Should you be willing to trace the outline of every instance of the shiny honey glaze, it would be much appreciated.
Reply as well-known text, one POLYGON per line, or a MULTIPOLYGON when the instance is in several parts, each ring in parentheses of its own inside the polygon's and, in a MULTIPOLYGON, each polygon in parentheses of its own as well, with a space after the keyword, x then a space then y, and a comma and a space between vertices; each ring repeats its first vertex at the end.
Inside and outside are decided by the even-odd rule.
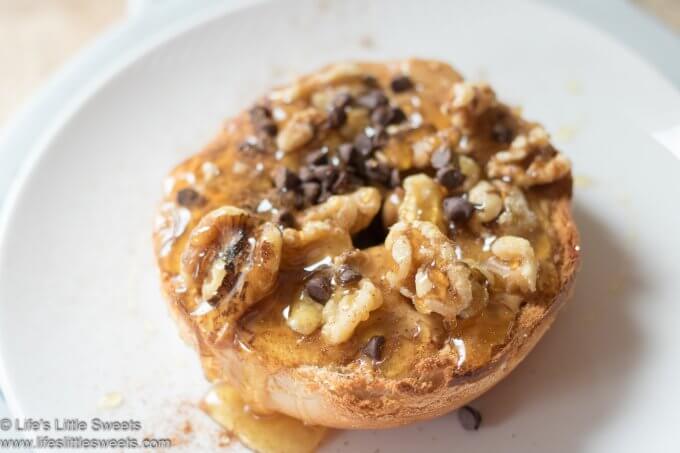
MULTIPOLYGON (((359 325, 350 339, 339 345, 327 345, 319 337, 318 331, 308 336, 297 334, 284 323, 289 304, 301 293, 305 271, 281 271, 275 290, 242 318, 237 329, 238 344, 249 351, 264 355, 285 367, 305 364, 342 366, 361 360, 360 350, 373 335, 383 335, 386 339, 383 360, 375 364, 376 370, 389 378, 407 375, 415 361, 433 354, 448 345, 456 355, 459 372, 463 373, 483 365, 511 336, 516 313, 501 304, 492 303, 471 318, 446 325, 438 315, 423 315, 415 310, 409 300, 388 288, 384 280, 384 272, 391 264, 383 245, 364 250, 369 257, 360 270, 383 291, 384 304, 359 325)), ((240 153, 238 147, 254 132, 245 114, 227 123, 217 140, 201 153, 187 160, 172 172, 165 184, 165 197, 156 224, 156 250, 163 280, 170 282, 169 296, 190 313, 194 308, 189 291, 178 278, 180 258, 190 231, 207 212, 224 205, 234 205, 257 213, 264 219, 270 219, 279 203, 269 175, 276 166, 284 165, 292 169, 299 168, 305 152, 256 154, 240 153), (176 198, 178 191, 189 186, 202 195, 204 202, 190 208, 177 205, 176 198)), ((405 63, 384 65, 364 64, 363 69, 386 87, 393 75, 406 71, 418 84, 417 92, 395 94, 391 102, 398 104, 414 122, 413 129, 397 140, 390 141, 384 150, 393 166, 407 171, 412 165, 411 145, 415 140, 434 129, 440 130, 449 126, 449 117, 442 112, 442 99, 446 98, 453 82, 460 80, 459 76, 445 64, 410 59, 405 63)), ((525 193, 532 209, 538 217, 540 226, 526 235, 532 244, 539 262, 538 290, 525 298, 525 302, 544 304, 552 300, 559 288, 555 257, 560 255, 550 224, 550 204, 542 193, 529 188, 525 193)), ((506 146, 488 138, 493 115, 511 116, 509 108, 502 106, 486 114, 474 135, 465 138, 466 145, 475 147, 473 155, 483 169, 488 156, 506 146)), ((479 237, 462 229, 455 238, 460 257, 481 260, 488 257, 489 237, 479 237)), ((284 118, 313 102, 314 96, 310 95, 294 101, 269 100, 275 118, 284 118)), ((349 124, 341 130, 328 136, 323 143, 331 148, 353 137, 357 131, 349 124)), ((233 426, 235 421, 222 414, 225 426, 233 426)), ((223 399, 230 400, 234 395, 223 389, 223 399)), ((238 412, 228 417, 248 417, 238 412)), ((310 150, 322 145, 313 143, 310 150)), ((517 128, 528 126, 518 123, 517 128)))
POLYGON ((312 453, 322 441, 328 430, 323 427, 307 425, 296 419, 276 413, 264 415, 255 413, 241 398, 238 392, 233 388, 225 384, 216 384, 206 396, 201 404, 201 408, 226 430, 236 435, 243 444, 257 452, 264 453, 312 453))

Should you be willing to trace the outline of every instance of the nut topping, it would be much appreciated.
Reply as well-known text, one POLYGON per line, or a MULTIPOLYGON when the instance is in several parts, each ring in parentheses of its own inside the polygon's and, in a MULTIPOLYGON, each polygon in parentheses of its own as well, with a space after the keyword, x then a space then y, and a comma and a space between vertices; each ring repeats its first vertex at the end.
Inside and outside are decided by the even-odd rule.
POLYGON ((492 245, 491 250, 494 256, 488 260, 487 265, 488 269, 500 275, 505 282, 508 291, 519 291, 523 293, 536 291, 537 264, 533 249, 529 241, 523 238, 512 236, 504 236, 497 239, 492 245))
POLYGON ((187 285, 195 295, 194 307, 200 310, 202 304, 207 303, 219 310, 221 323, 237 319, 246 309, 260 300, 271 291, 276 280, 280 264, 282 240, 280 230, 271 223, 263 223, 247 212, 231 206, 226 206, 207 213, 192 231, 181 261, 181 272, 187 285))
POLYGON ((399 220, 408 222, 417 220, 421 220, 433 223, 442 230, 444 229, 442 206, 442 191, 439 184, 424 174, 411 175, 404 180, 404 188, 405 192, 403 201, 399 208, 399 220))
POLYGON ((303 335, 310 335, 320 327, 322 323, 322 316, 323 306, 307 297, 302 297, 291 305, 286 322, 286 324, 294 331, 303 335))
POLYGON ((413 301, 415 307, 419 312, 427 314, 436 312, 447 318, 453 319, 471 305, 473 291, 469 266, 456 262, 454 244, 433 223, 420 221, 400 222, 392 227, 385 241, 385 247, 390 253, 396 268, 385 276, 391 286, 413 301))
POLYGON ((498 190, 493 185, 486 181, 481 181, 471 189, 468 195, 468 200, 472 203, 477 206, 476 217, 483 223, 489 222, 495 219, 500 213, 503 208, 503 201, 498 190))
POLYGON ((512 142, 508 150, 498 152, 489 160, 486 170, 490 177, 508 180, 522 187, 528 187, 536 185, 551 183, 569 174, 571 167, 570 161, 564 156, 553 149, 549 142, 549 136, 542 127, 536 126, 530 130, 527 135, 523 134, 517 136, 512 142))
POLYGON ((321 335, 328 344, 339 344, 349 339, 359 323, 368 319, 370 312, 382 306, 382 294, 368 278, 362 278, 355 289, 351 289, 346 293, 335 292, 333 296, 325 305, 323 311, 323 324, 321 335))
MULTIPOLYGON (((551 229, 553 192, 560 196, 563 185, 557 184, 547 190, 537 187, 570 176, 570 162, 551 145, 546 129, 522 119, 518 112, 499 102, 488 84, 465 82, 449 65, 415 60, 385 65, 354 63, 330 66, 270 95, 226 126, 216 143, 171 175, 165 188, 166 197, 156 230, 156 244, 164 278, 172 282, 171 292, 210 345, 234 329, 244 329, 244 337, 260 339, 265 325, 277 342, 276 351, 304 350, 302 363, 316 365, 338 358, 356 360, 359 365, 392 371, 394 357, 413 346, 433 354, 443 354, 455 346, 447 340, 484 341, 484 347, 466 349, 470 356, 502 346, 525 302, 558 291, 560 274, 555 235, 551 229), (383 361, 385 344, 390 346, 390 360, 383 361), (281 336, 276 321, 288 330, 281 336)), ((477 364, 458 352, 458 367, 477 364)), ((475 430, 479 422, 472 415, 467 422, 475 430)), ((247 345, 258 352, 261 342, 247 345)))
POLYGON ((320 113, 314 109, 307 109, 295 113, 285 125, 277 137, 276 143, 279 149, 285 152, 289 152, 297 150, 306 144, 314 138, 315 130, 315 122, 319 121, 320 113))

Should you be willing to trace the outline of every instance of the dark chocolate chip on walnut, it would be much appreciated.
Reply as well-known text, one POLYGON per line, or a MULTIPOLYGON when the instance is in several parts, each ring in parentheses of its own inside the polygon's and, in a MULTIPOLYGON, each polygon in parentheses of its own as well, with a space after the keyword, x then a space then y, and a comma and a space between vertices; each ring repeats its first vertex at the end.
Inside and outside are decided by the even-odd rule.
POLYGON ((330 277, 324 272, 316 272, 307 282, 305 288, 308 295, 317 302, 324 303, 328 301, 332 294, 332 286, 330 277))
POLYGON ((348 265, 341 265, 338 270, 336 274, 337 281, 343 286, 355 283, 357 283, 362 277, 361 273, 352 267, 348 265))

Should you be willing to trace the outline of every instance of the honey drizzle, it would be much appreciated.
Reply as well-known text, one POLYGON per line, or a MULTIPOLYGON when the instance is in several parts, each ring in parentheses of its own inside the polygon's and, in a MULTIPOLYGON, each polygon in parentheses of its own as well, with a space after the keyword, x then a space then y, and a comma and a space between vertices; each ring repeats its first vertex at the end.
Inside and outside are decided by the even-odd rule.
POLYGON ((262 415, 254 413, 241 398, 235 389, 225 384, 221 383, 215 385, 208 393, 200 404, 201 409, 228 432, 232 433, 246 446, 260 453, 310 453, 315 451, 326 435, 328 429, 324 427, 308 425, 294 418, 277 413, 262 415))

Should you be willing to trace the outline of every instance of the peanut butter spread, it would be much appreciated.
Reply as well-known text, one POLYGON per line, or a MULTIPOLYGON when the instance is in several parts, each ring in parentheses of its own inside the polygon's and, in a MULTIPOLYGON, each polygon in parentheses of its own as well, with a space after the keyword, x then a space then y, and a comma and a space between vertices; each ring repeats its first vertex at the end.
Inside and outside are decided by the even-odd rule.
MULTIPOLYGON (((174 169, 166 181, 164 197, 155 225, 155 247, 168 299, 189 319, 198 344, 236 348, 244 354, 257 354, 280 366, 317 365, 349 369, 364 366, 389 378, 407 375, 417 360, 446 351, 462 374, 484 365, 510 338, 517 314, 523 304, 550 304, 559 291, 560 246, 551 225, 551 200, 571 189, 570 162, 550 144, 548 133, 539 125, 521 119, 516 111, 499 102, 488 84, 467 82, 446 63, 423 60, 408 60, 390 63, 346 63, 329 66, 265 96, 248 111, 228 121, 216 141, 174 169)), ((203 355, 209 370, 210 357, 203 355)))

